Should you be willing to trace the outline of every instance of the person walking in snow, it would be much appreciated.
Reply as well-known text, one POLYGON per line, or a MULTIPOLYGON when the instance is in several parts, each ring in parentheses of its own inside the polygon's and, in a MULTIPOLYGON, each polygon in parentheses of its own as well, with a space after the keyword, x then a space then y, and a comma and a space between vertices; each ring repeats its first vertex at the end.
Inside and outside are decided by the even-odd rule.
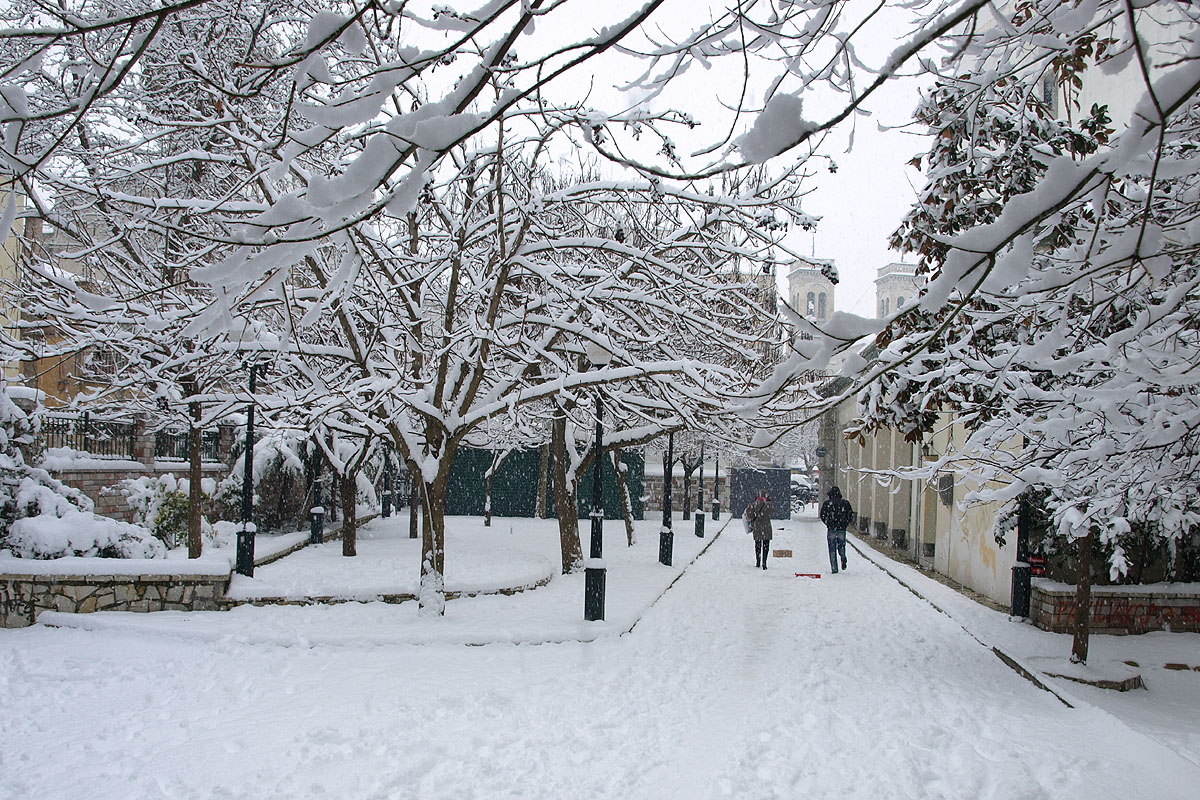
POLYGON ((842 496, 838 486, 832 486, 829 491, 827 501, 821 504, 818 517, 827 525, 827 542, 832 574, 837 574, 839 570, 838 561, 840 557, 841 569, 846 569, 846 529, 853 517, 852 507, 842 496))
POLYGON ((767 568, 767 560, 772 534, 772 526, 771 521, 775 511, 774 507, 767 492, 763 490, 756 499, 748 505, 744 516, 755 544, 756 560, 756 567, 767 568))

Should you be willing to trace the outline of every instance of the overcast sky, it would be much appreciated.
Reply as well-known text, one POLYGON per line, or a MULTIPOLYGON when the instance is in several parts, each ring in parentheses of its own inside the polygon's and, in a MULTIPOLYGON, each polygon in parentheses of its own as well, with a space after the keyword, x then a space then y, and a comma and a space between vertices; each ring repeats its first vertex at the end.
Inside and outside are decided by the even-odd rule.
POLYGON ((823 218, 814 232, 793 231, 787 243, 804 254, 834 260, 842 279, 835 292, 836 310, 875 317, 874 281, 877 268, 891 262, 914 259, 889 250, 887 240, 912 205, 924 181, 920 172, 906 163, 927 148, 926 139, 913 131, 894 129, 910 118, 919 96, 913 80, 893 85, 874 104, 875 118, 857 122, 852 150, 845 152, 850 139, 848 127, 830 139, 835 145, 826 149, 837 165, 837 173, 829 173, 820 163, 813 163, 817 173, 805 210, 823 218), (894 126, 882 132, 878 125, 894 126))
MULTIPOLYGON (((836 291, 836 309, 871 317, 875 316, 874 281, 878 267, 902 259, 888 248, 887 241, 914 200, 924 179, 906 163, 928 146, 914 131, 895 129, 909 121, 918 98, 917 81, 910 79, 891 83, 868 100, 866 107, 873 115, 843 122, 842 127, 829 136, 820 151, 834 159, 838 172, 830 173, 823 158, 809 161, 814 177, 805 211, 822 218, 815 233, 794 230, 786 243, 802 255, 835 260, 842 280, 836 291)), ((751 62, 751 85, 744 102, 749 111, 734 120, 729 109, 737 104, 742 91, 742 60, 720 58, 718 63, 695 66, 672 82, 670 89, 650 103, 655 109, 676 106, 690 111, 700 123, 693 136, 684 130, 671 130, 682 153, 706 145, 732 131, 734 139, 749 128, 780 68, 779 62, 751 62)), ((882 65, 900 44, 911 37, 912 11, 891 7, 879 11, 879 0, 851 0, 836 28, 843 32, 857 27, 862 15, 877 12, 854 36, 856 58, 870 66, 882 65)), ((641 72, 646 66, 613 52, 589 63, 589 68, 556 83, 557 87, 595 107, 614 108, 643 99, 639 91, 621 92, 615 86, 641 72)), ((564 38, 577 37, 582 30, 601 28, 640 4, 643 0, 611 0, 564 20, 544 20, 528 38, 529 48, 557 47, 564 38)), ((681 0, 653 19, 655 34, 660 42, 691 30, 724 10, 724 4, 681 0), (670 24, 678 30, 661 30, 670 24)), ((777 89, 801 98, 803 117, 819 122, 836 114, 848 99, 818 84, 802 86, 791 77, 777 89)), ((816 48, 804 61, 809 69, 829 57, 830 48, 816 48)), ((778 157, 781 162, 802 155, 799 148, 778 157)), ((561 154, 566 161, 574 160, 576 154, 561 154)), ((787 275, 780 274, 781 291, 787 275)))

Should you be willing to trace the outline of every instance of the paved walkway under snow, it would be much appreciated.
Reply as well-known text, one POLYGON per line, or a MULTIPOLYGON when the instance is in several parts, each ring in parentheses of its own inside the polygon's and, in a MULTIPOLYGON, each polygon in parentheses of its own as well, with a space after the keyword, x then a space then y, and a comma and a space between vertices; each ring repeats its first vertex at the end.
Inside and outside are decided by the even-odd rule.
POLYGON ((401 607, 359 606, 361 618, 341 618, 348 641, 280 646, 253 639, 255 609, 213 618, 226 623, 225 635, 188 638, 186 631, 30 629, 0 632, 0 798, 420 798, 873 798, 1147 798, 1196 798, 1200 765, 1088 704, 1072 709, 1014 673, 959 625, 852 552, 849 571, 830 577, 820 528, 804 521, 785 525, 774 544, 795 550, 793 559, 775 559, 765 573, 752 567, 753 547, 735 525, 730 527, 628 634, 593 641, 535 645, 382 644, 371 639, 370 621, 401 607), (820 579, 794 578, 795 571, 827 573, 820 579))

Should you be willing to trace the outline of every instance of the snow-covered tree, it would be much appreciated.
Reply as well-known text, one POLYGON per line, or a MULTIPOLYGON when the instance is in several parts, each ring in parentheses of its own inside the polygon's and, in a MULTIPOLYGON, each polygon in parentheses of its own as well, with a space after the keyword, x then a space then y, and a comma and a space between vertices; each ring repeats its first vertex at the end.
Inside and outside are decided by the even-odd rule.
MULTIPOLYGON (((893 424, 914 440, 931 430, 938 410, 953 410, 971 432, 967 440, 930 469, 951 466, 978 479, 984 487, 966 500, 997 500, 1009 508, 1030 488, 1045 496, 1058 533, 1079 543, 1079 608, 1086 614, 1093 547, 1104 545, 1113 577, 1126 573, 1125 537, 1134 529, 1150 530, 1171 544, 1191 536, 1199 522, 1200 408, 1196 375, 1200 366, 1200 267, 1197 260, 1197 135, 1200 118, 1200 74, 1195 43, 1200 21, 1187 4, 1161 3, 1138 9, 1125 5, 1034 2, 1017 5, 1014 16, 973 43, 987 71, 947 76, 920 110, 936 141, 928 156, 929 186, 897 235, 898 242, 919 253, 931 277, 918 304, 900 315, 880 339, 879 380, 862 396, 866 424, 893 424), (1140 95, 1128 116, 1110 120, 1107 107, 1071 108, 1091 66, 1093 76, 1130 69, 1138 79, 1140 95), (1065 89, 1066 121, 1049 111, 1039 91, 1046 79, 1065 89)), ((1079 620, 1073 658, 1086 660, 1086 615, 1079 620)))
MULTIPOLYGON (((746 318, 773 320, 774 310, 729 279, 730 267, 770 265, 786 223, 798 221, 802 166, 830 128, 863 109, 878 87, 985 6, 982 1, 923 4, 930 18, 884 61, 870 67, 856 54, 848 4, 746 2, 695 23, 659 0, 624 10, 578 0, 488 3, 471 12, 441 8, 426 16, 405 5, 347 2, 332 5, 202 0, 164 4, 134 2, 7 9, 9 31, 0 43, 4 162, 44 216, 71 222, 74 236, 131 290, 115 291, 118 280, 61 286, 73 319, 147 308, 139 339, 154 340, 155 315, 167 317, 171 341, 194 342, 195 364, 227 364, 264 350, 276 361, 274 385, 257 397, 280 418, 293 410, 338 414, 354 429, 391 438, 421 487, 426 525, 422 564, 423 607, 441 610, 443 495, 455 449, 486 420, 506 415, 520 427, 523 409, 580 403, 604 385, 615 416, 628 429, 691 427, 699 416, 775 417, 798 406, 787 380, 832 350, 824 340, 795 350, 773 378, 760 386, 762 356, 783 346, 746 318), (696 64, 735 77, 726 112, 715 113, 710 92, 689 91, 685 73, 696 64), (547 170, 584 146, 633 172, 601 171, 594 181, 547 170), (584 101, 571 75, 604 66, 625 82, 616 100, 584 101), (838 109, 815 121, 801 117, 802 94, 820 83, 846 97, 838 109), (606 346, 616 357, 603 369, 584 370, 581 355, 588 343, 606 346), (153 304, 186 286, 189 301, 160 314, 153 304), (720 116, 717 135, 697 141, 697 125, 705 115, 720 116), (745 180, 741 172, 785 152, 795 154, 745 180), (594 31, 564 38, 560 30, 581 31, 580 14, 596 21, 594 31), (168 92, 175 82, 184 87, 179 103, 168 92), (708 340, 708 352, 681 349, 708 340)), ((209 391, 214 401, 232 402, 228 378, 209 391)))

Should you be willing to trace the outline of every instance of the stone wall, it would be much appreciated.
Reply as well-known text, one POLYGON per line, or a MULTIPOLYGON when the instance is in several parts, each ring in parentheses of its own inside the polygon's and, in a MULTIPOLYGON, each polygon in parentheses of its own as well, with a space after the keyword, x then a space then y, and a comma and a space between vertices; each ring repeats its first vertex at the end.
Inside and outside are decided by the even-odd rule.
POLYGON ((71 575, 0 574, 0 627, 10 628, 31 625, 42 611, 57 611, 69 613, 87 613, 104 610, 145 612, 167 610, 219 610, 231 575, 71 575))
MULTIPOLYGON (((662 514, 664 482, 663 475, 644 475, 644 508, 647 515, 652 511, 662 514)), ((684 481, 682 475, 672 475, 672 509, 677 512, 682 510, 684 481)), ((706 512, 711 513, 713 494, 713 479, 710 471, 704 478, 704 503, 706 512)), ((721 513, 728 513, 729 496, 727 476, 723 475, 719 478, 721 513)), ((695 512, 698 471, 692 475, 690 499, 691 511, 695 512)))
MULTIPOLYGON (((88 613, 105 610, 143 612, 174 610, 185 611, 226 610, 243 602, 225 598, 233 574, 209 564, 195 574, 125 574, 41 573, 37 569, 68 569, 62 566, 46 567, 53 561, 31 561, 26 573, 0 573, 0 628, 24 627, 32 624, 40 612, 88 613)), ((256 568, 269 564, 308 546, 312 541, 305 536, 291 546, 265 553, 253 560, 256 568)), ((342 523, 324 529, 322 542, 342 538, 342 523)), ((146 568, 155 569, 196 562, 160 562, 146 568)), ((377 517, 374 512, 359 516, 358 526, 364 525, 377 517)), ((69 562, 87 561, 72 557, 69 562)), ((124 561, 124 567, 134 562, 124 561)))
MULTIPOLYGON (((1157 590, 1155 586, 1092 587, 1090 632, 1096 634, 1138 634, 1151 631, 1200 632, 1200 585, 1186 584, 1190 591, 1167 591, 1160 585, 1157 590)), ((1074 633, 1073 623, 1076 605, 1074 587, 1034 580, 1031 590, 1030 614, 1032 620, 1039 628, 1058 633, 1074 633)))

